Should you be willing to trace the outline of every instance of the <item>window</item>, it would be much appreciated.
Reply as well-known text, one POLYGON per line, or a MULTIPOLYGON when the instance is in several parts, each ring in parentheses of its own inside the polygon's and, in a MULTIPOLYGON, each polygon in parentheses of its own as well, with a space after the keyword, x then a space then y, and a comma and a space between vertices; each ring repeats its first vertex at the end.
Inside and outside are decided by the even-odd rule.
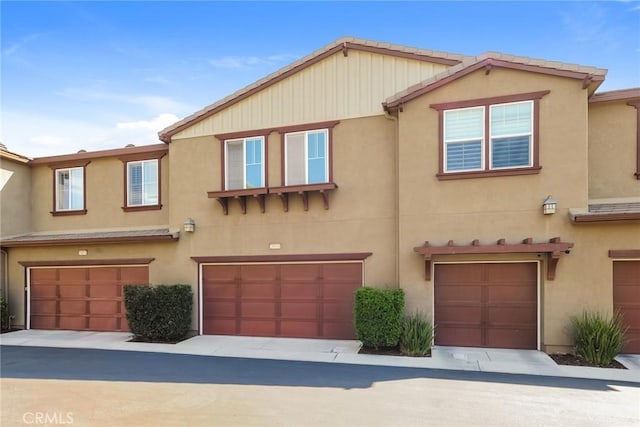
POLYGON ((84 167, 72 167, 74 168, 55 169, 55 195, 54 212, 62 212, 83 211, 85 207, 84 200, 84 167))
POLYGON ((127 167, 127 207, 146 206, 159 205, 159 168, 157 159, 151 160, 134 161, 126 163, 127 167))
POLYGON ((516 103, 502 104, 478 107, 444 111, 445 172, 473 171, 486 170, 484 155, 485 151, 484 144, 489 140, 489 161, 488 170, 498 169, 528 167, 532 167, 532 141, 533 101, 527 101, 516 103), (489 129, 485 129, 485 115, 489 112, 489 129))
POLYGON ((285 134, 285 185, 297 185, 306 184, 325 183, 329 182, 328 129, 289 133, 285 134))
POLYGON ((440 144, 441 157, 440 168, 438 175, 440 179, 535 173, 539 172, 538 139, 538 118, 539 100, 550 91, 542 91, 533 93, 431 105, 431 107, 439 111, 441 123, 440 144))
POLYGON ((243 189, 260 188, 265 186, 264 137, 250 137, 225 141, 225 190, 234 190, 243 189))

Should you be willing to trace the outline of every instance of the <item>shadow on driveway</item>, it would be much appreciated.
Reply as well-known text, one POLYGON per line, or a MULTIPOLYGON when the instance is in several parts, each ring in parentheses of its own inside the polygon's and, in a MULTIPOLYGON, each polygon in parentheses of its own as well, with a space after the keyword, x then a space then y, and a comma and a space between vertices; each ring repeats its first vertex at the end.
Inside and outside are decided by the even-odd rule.
POLYGON ((376 382, 423 378, 459 381, 475 381, 605 391, 614 391, 613 385, 640 387, 639 383, 544 376, 467 371, 358 365, 348 364, 273 360, 126 351, 17 346, 0 346, 0 374, 2 378, 112 381, 211 384, 260 385, 340 388, 344 389, 369 388, 376 382))

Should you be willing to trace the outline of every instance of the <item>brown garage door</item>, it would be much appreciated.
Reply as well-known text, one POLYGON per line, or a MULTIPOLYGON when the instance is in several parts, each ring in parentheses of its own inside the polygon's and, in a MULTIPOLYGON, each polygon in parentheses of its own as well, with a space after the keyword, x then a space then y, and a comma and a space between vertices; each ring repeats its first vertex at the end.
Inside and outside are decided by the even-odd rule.
POLYGON ((434 296, 435 313, 434 320, 436 325, 435 344, 441 345, 527 349, 537 349, 537 263, 488 263, 486 264, 436 264, 434 277, 435 283, 434 296))
POLYGON ((52 329, 106 331, 128 331, 122 291, 123 284, 148 284, 148 266, 110 266, 102 267, 35 268, 30 270, 30 327, 34 329, 52 329))
POLYGON ((615 261, 613 264, 613 297, 614 309, 619 310, 623 317, 623 324, 628 327, 627 332, 627 337, 628 341, 624 350, 625 353, 640 353, 640 261, 615 261))
POLYGON ((352 315, 355 290, 362 285, 362 263, 303 263, 295 264, 213 265, 204 265, 202 271, 203 333, 208 334, 351 339, 355 338, 352 315))

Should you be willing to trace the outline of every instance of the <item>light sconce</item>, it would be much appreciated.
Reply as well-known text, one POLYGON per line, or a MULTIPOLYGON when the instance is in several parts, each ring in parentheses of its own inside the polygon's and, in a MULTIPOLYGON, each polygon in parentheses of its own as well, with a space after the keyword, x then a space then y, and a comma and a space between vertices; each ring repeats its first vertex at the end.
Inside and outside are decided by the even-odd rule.
POLYGON ((543 214, 546 215, 552 214, 556 213, 557 205, 558 202, 549 195, 543 202, 542 206, 543 208, 543 214))
POLYGON ((184 221, 183 226, 183 228, 185 232, 188 232, 193 233, 195 230, 195 222, 192 218, 188 218, 184 221))

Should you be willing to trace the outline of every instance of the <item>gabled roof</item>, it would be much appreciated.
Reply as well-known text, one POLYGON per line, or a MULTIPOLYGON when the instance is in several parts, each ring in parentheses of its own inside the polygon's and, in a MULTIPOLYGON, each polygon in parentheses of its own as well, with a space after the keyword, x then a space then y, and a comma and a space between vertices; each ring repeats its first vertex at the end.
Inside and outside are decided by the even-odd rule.
POLYGON ((640 88, 628 88, 630 89, 616 90, 598 93, 594 94, 589 100, 590 103, 606 102, 615 101, 631 101, 640 100, 640 88))
POLYGON ((470 73, 484 68, 487 75, 495 67, 519 70, 571 78, 583 80, 583 87, 587 88, 593 82, 597 83, 593 90, 604 80, 607 70, 594 67, 517 56, 495 52, 487 52, 475 57, 469 57, 460 63, 397 94, 387 99, 383 104, 385 110, 397 108, 402 104, 447 84, 470 73))
POLYGON ((28 163, 31 159, 27 157, 20 154, 9 151, 4 144, 0 143, 0 159, 5 160, 9 160, 14 161, 18 163, 28 163))
POLYGON ((468 57, 463 55, 417 48, 350 37, 343 37, 267 76, 204 108, 168 127, 159 132, 159 139, 167 143, 171 142, 172 136, 189 127, 199 121, 208 117, 312 65, 340 51, 347 57, 349 50, 356 50, 412 59, 420 61, 430 62, 447 65, 456 65, 468 57))

